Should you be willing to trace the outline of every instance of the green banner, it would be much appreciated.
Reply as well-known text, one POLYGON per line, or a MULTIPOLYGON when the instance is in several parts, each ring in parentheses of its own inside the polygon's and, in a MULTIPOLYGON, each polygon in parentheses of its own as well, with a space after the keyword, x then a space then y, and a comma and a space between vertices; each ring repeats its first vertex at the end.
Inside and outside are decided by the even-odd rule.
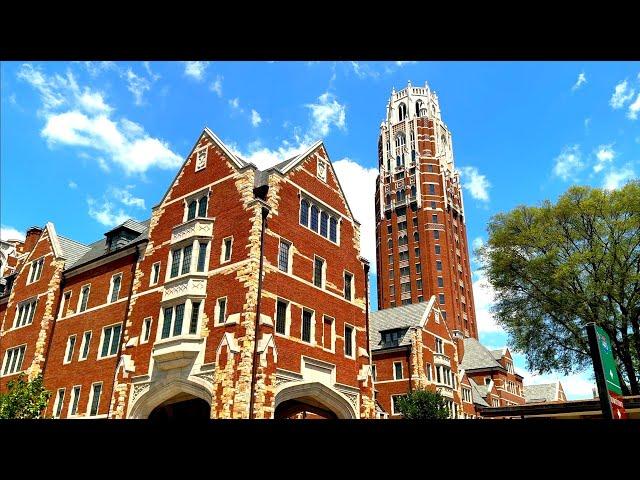
POLYGON ((621 396, 622 392, 620 383, 609 337, 603 329, 596 325, 595 328, 597 339, 599 353, 602 364, 607 387, 608 390, 621 396))

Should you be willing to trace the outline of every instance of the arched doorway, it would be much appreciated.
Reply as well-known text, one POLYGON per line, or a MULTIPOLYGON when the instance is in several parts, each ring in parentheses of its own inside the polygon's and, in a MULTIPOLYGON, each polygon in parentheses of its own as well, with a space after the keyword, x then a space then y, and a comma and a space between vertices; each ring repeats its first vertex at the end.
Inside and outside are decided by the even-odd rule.
POLYGON ((357 415, 353 405, 343 394, 319 382, 290 382, 279 386, 275 398, 275 406, 274 419, 356 419, 357 415))
POLYGON ((183 420, 208 420, 210 417, 210 407, 207 402, 199 398, 188 395, 181 394, 166 401, 154 408, 147 419, 154 421, 183 420))

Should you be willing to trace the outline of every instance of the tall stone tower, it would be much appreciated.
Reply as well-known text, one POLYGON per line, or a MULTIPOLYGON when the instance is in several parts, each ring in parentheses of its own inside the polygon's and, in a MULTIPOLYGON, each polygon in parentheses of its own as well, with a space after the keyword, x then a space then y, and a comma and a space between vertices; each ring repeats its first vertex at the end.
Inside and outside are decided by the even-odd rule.
POLYGON ((393 90, 387 106, 386 118, 381 125, 378 145, 379 165, 375 197, 376 217, 378 291, 378 304, 381 309, 429 300, 434 294, 450 329, 459 331, 466 337, 478 338, 462 195, 459 174, 454 168, 451 134, 442 119, 437 94, 425 83, 425 87, 415 87, 409 82, 407 87, 398 92, 393 90))

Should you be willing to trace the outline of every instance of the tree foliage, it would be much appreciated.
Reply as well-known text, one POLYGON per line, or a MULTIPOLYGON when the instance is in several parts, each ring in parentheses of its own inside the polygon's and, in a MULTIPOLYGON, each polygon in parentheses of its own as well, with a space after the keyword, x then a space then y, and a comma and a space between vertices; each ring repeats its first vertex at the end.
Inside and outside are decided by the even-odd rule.
POLYGON ((43 412, 52 393, 45 389, 43 383, 42 374, 30 381, 26 380, 22 373, 17 379, 8 382, 8 392, 0 395, 0 419, 34 419, 43 418, 43 412))
POLYGON ((405 419, 419 420, 442 419, 447 419, 450 415, 445 399, 438 393, 422 389, 417 389, 397 399, 396 403, 397 409, 401 412, 405 419))
POLYGON ((495 215, 490 221, 488 228, 489 238, 487 244, 477 250, 488 280, 496 291, 496 302, 493 309, 497 323, 505 329, 516 350, 525 352, 529 369, 542 373, 559 370, 568 374, 591 366, 585 324, 594 322, 605 330, 611 338, 614 354, 623 380, 625 393, 640 394, 638 374, 640 363, 640 183, 635 181, 618 190, 610 191, 587 187, 572 187, 554 203, 547 201, 538 207, 520 206, 509 212, 495 215))

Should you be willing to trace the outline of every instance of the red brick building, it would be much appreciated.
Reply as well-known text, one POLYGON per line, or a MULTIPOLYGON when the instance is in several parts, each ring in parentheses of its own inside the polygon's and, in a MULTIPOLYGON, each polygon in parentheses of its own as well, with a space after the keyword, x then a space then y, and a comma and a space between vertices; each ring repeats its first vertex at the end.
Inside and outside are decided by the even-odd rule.
POLYGON ((359 225, 353 216, 322 142, 317 142, 306 151, 263 172, 235 155, 209 130, 205 129, 147 222, 128 221, 106 233, 104 238, 86 246, 57 234, 52 224, 28 230, 24 245, 18 248, 16 271, 9 276, 0 298, 0 392, 21 371, 32 377, 43 372, 45 386, 54 393, 45 413, 53 417, 156 418, 183 416, 221 418, 280 418, 287 417, 372 418, 375 414, 368 344, 368 263, 360 256, 359 225))
POLYGON ((375 203, 378 288, 378 311, 371 314, 371 345, 377 402, 382 416, 397 417, 394 400, 415 388, 426 388, 440 392, 447 399, 452 418, 473 418, 478 416, 478 406, 524 404, 521 376, 515 374, 509 350, 490 352, 478 342, 463 201, 459 174, 454 168, 451 134, 442 119, 437 95, 427 87, 413 87, 410 82, 406 88, 391 95, 385 120, 381 124, 378 145, 379 156, 375 203))

